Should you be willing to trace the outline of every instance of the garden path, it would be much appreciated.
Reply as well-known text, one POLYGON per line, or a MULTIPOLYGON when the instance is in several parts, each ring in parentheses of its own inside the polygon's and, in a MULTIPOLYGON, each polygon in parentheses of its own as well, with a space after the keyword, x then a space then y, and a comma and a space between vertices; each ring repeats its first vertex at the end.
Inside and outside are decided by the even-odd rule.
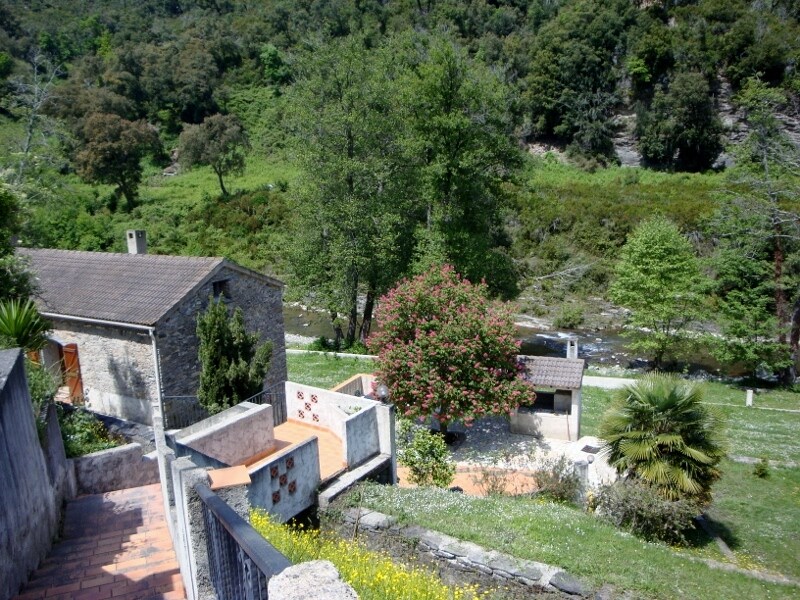
POLYGON ((184 600, 185 594, 165 516, 160 484, 154 484, 101 494, 82 496, 68 503, 65 511, 63 536, 32 576, 17 600, 28 600, 44 598, 56 600, 100 600, 110 598, 125 600, 184 600))

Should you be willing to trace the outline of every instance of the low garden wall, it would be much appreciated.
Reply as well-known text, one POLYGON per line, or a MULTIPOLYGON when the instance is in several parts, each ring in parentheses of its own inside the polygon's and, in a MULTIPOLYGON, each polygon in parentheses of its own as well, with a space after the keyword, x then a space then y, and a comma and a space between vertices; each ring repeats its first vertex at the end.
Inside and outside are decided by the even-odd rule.
POLYGON ((530 587, 584 597, 591 592, 590 586, 557 567, 533 561, 522 559, 493 550, 487 550, 476 544, 464 541, 430 530, 417 526, 398 527, 396 518, 372 510, 352 508, 343 513, 345 522, 370 532, 386 535, 397 535, 415 544, 417 551, 437 561, 446 563, 457 570, 478 572, 500 580, 512 581, 530 587))
POLYGON ((146 485, 159 482, 159 477, 157 455, 155 451, 144 455, 142 446, 138 443, 130 443, 125 445, 84 455, 73 459, 78 494, 96 494, 146 485))

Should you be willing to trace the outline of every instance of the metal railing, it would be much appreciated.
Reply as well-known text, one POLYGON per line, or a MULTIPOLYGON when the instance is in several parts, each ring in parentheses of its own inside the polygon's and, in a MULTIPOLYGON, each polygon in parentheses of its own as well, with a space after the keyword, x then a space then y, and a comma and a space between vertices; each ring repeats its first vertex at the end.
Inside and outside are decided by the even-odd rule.
POLYGON ((257 404, 270 404, 273 408, 273 421, 276 426, 286 421, 286 405, 285 384, 282 382, 262 391, 245 400, 257 404))
POLYGON ((162 413, 164 428, 165 430, 180 429, 190 426, 208 417, 209 415, 205 408, 202 406, 196 396, 164 396, 162 404, 162 413))
POLYGON ((268 600, 267 586, 269 579, 291 565, 288 559, 278 551, 227 504, 204 484, 199 484, 195 488, 202 501, 202 512, 206 535, 210 579, 218 600, 268 600))
MULTIPOLYGON (((162 404, 162 412, 164 427, 167 430, 184 428, 194 424, 210 416, 196 396, 164 396, 162 404)), ((257 393, 244 401, 259 404, 271 404, 273 408, 274 425, 278 425, 286 421, 286 409, 285 386, 282 382, 257 393)))

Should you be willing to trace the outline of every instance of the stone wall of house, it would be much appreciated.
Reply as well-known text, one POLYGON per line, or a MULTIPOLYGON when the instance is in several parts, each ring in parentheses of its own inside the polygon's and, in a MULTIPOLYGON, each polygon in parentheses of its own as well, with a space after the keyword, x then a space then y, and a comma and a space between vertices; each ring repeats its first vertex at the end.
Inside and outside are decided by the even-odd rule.
POLYGON ((282 288, 265 283, 261 280, 231 268, 223 268, 214 279, 201 287, 159 322, 157 329, 158 345, 162 371, 162 383, 165 396, 195 395, 199 382, 198 339, 196 335, 196 317, 205 310, 214 291, 214 282, 225 281, 225 298, 230 310, 241 306, 245 316, 245 328, 251 332, 258 332, 262 341, 271 341, 273 348, 272 362, 265 382, 268 387, 286 381, 286 366, 282 302, 282 288))
POLYGON ((77 343, 86 405, 90 410, 145 424, 152 424, 151 404, 158 399, 156 375, 151 338, 147 332, 71 321, 63 321, 53 318, 51 337, 64 344, 77 343))

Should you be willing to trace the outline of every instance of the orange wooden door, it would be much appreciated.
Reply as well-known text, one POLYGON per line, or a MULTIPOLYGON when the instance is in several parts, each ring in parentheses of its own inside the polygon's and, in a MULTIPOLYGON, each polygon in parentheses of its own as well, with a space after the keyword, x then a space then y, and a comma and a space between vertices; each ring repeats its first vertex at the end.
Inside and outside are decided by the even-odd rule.
POLYGON ((62 346, 63 355, 64 373, 65 382, 69 389, 70 401, 74 403, 80 403, 83 399, 83 387, 81 375, 77 344, 72 343, 62 346))

